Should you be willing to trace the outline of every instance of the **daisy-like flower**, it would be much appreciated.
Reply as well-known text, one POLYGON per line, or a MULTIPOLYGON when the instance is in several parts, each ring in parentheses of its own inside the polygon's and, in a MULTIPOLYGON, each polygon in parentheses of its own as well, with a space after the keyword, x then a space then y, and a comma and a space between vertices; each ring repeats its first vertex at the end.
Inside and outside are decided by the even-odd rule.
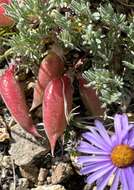
POLYGON ((116 114, 114 118, 114 124, 115 134, 109 135, 101 122, 97 120, 95 122, 96 127, 92 127, 89 132, 85 132, 82 136, 85 140, 80 141, 79 146, 78 144, 77 150, 82 153, 86 153, 86 155, 82 155, 77 158, 77 162, 82 166, 80 170, 81 175, 87 175, 86 182, 89 184, 93 184, 96 180, 97 190, 104 190, 109 181, 112 175, 114 176, 110 190, 117 190, 121 183, 122 190, 134 190, 134 130, 133 125, 128 124, 128 119, 125 114, 119 115, 121 114, 116 114))

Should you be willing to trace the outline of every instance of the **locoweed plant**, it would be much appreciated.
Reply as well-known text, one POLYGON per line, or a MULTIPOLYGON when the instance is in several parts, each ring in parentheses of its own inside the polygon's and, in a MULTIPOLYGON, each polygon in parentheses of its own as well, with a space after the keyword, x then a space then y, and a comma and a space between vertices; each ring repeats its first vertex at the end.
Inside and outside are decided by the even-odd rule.
POLYGON ((13 0, 11 4, 6 7, 6 12, 15 22, 15 31, 11 35, 9 32, 9 38, 2 37, 2 42, 12 49, 6 54, 4 55, 11 55, 15 57, 19 56, 26 59, 24 59, 23 65, 33 67, 40 64, 44 56, 51 45, 55 44, 60 47, 63 51, 67 68, 71 66, 75 72, 78 70, 88 82, 88 85, 93 87, 96 91, 102 103, 103 107, 106 107, 111 104, 114 103, 127 106, 132 98, 134 88, 134 84, 133 80, 134 72, 133 58, 134 54, 134 20, 132 12, 133 4, 123 5, 118 2, 105 0, 99 1, 77 0, 79 1, 71 0, 31 0, 23 1, 13 0), (76 69, 75 64, 82 59, 82 65, 76 69), (72 61, 68 60, 71 55, 72 61))

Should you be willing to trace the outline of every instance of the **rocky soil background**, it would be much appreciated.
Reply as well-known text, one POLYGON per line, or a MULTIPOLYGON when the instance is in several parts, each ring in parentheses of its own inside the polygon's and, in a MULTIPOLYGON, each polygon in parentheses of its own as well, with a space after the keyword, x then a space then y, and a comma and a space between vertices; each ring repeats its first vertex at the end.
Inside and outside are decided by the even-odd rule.
POLYGON ((51 157, 49 144, 47 138, 44 138, 42 142, 36 139, 26 132, 16 124, 11 127, 11 133, 9 134, 5 124, 4 123, 1 118, 0 137, 0 141, 1 139, 0 146, 0 189, 5 190, 31 190, 29 189, 36 190, 72 190, 77 188, 79 190, 83 189, 84 185, 85 185, 83 179, 77 174, 73 165, 69 158, 68 154, 60 155, 62 153, 59 153, 59 156, 51 157), (79 181, 79 186, 78 184, 79 181))

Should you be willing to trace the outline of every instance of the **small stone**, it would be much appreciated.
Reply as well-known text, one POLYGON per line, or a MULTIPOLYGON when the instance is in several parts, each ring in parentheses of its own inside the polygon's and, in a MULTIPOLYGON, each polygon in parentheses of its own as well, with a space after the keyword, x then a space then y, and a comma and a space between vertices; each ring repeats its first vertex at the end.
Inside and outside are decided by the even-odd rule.
POLYGON ((2 117, 0 115, 0 142, 2 142, 6 141, 10 139, 9 133, 7 129, 7 126, 2 117))
POLYGON ((46 184, 42 181, 38 181, 38 186, 39 186, 46 184))
POLYGON ((5 179, 7 175, 7 169, 3 168, 1 170, 1 179, 5 179))
POLYGON ((28 188, 29 184, 29 183, 28 179, 24 178, 20 178, 18 182, 19 188, 19 189, 24 190, 26 190, 28 188))
POLYGON ((68 163, 66 163, 60 162, 56 167, 52 173, 52 178, 51 176, 52 180, 52 184, 56 184, 60 183, 65 179, 69 177, 73 174, 73 170, 70 164, 68 163))
POLYGON ((20 178, 18 182, 17 186, 16 188, 13 182, 10 184, 9 190, 29 190, 28 185, 29 187, 29 183, 28 180, 25 178, 20 178))
POLYGON ((85 185, 83 190, 92 190, 92 185, 87 184, 85 185))
POLYGON ((95 186, 94 185, 93 190, 97 190, 97 187, 95 186))
POLYGON ((56 167, 56 165, 52 165, 52 166, 53 171, 56 167))
POLYGON ((11 160, 10 156, 3 156, 2 161, 1 163, 0 161, 0 166, 1 166, 5 168, 12 168, 11 160))
POLYGON ((51 177, 47 177, 47 183, 50 184, 51 182, 51 177))
POLYGON ((2 190, 7 190, 8 189, 8 185, 7 184, 3 184, 2 186, 2 190))
POLYGON ((48 170, 45 168, 40 168, 40 169, 38 177, 38 185, 43 185, 46 178, 48 174, 48 170))
POLYGON ((10 184, 9 190, 14 190, 15 188, 15 184, 13 182, 11 183, 10 184))
POLYGON ((38 140, 33 137, 32 135, 22 129, 18 123, 11 128, 11 135, 14 142, 11 143, 11 147, 9 151, 10 155, 11 155, 13 160, 14 160, 16 165, 20 166, 24 166, 31 165, 38 156, 39 159, 39 156, 46 155, 50 149, 50 147, 47 138, 44 136, 43 140, 38 139, 38 140))
POLYGON ((30 190, 66 190, 63 186, 59 185, 46 185, 42 186, 38 186, 37 188, 33 188, 30 190))
POLYGON ((39 171, 38 168, 33 165, 29 166, 22 166, 21 165, 20 170, 22 177, 26 178, 30 181, 34 183, 38 182, 37 181, 39 171))

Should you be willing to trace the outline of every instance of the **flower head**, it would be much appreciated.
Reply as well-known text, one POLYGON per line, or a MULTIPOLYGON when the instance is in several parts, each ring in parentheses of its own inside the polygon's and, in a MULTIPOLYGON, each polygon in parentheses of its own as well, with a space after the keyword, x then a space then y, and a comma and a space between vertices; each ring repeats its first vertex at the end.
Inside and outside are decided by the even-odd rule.
POLYGON ((77 162, 82 165, 80 172, 83 175, 87 175, 86 182, 90 184, 96 181, 97 186, 97 190, 104 190, 108 182, 113 174, 114 178, 110 190, 117 190, 121 182, 122 190, 134 190, 134 134, 134 130, 133 125, 128 124, 128 119, 125 114, 119 115, 121 114, 116 114, 114 118, 114 124, 115 134, 109 135, 101 122, 97 120, 95 122, 96 128, 91 128, 89 132, 87 132, 82 135, 84 139, 78 144, 77 150, 82 153, 86 153, 86 155, 82 155, 77 158, 77 162))

